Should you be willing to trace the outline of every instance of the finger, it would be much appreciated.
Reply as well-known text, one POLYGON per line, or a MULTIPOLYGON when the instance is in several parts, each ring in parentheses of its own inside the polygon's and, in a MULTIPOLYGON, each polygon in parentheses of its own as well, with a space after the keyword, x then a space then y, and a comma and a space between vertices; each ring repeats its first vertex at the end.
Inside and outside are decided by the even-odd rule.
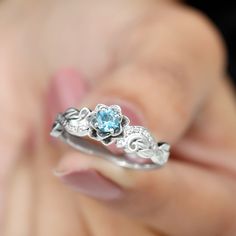
MULTIPOLYGON (((8 186, 8 182, 11 169, 18 159, 20 158, 25 147, 30 148, 34 141, 32 134, 32 127, 35 123, 39 121, 40 113, 40 93, 41 87, 39 83, 37 87, 35 86, 36 77, 34 77, 28 67, 33 68, 28 65, 30 64, 24 65, 24 61, 22 58, 22 54, 18 57, 16 48, 18 47, 17 42, 9 40, 4 40, 9 38, 5 36, 1 38, 0 75, 0 105, 1 109, 0 124, 1 135, 0 148, 0 193, 1 217, 5 206, 6 194, 8 186), (34 78, 35 80, 29 79, 25 78, 34 78), (27 70, 23 69, 27 67, 27 70)), ((37 76, 41 76, 40 72, 37 76)))
POLYGON ((120 50, 117 56, 119 63, 104 79, 103 83, 98 82, 94 91, 87 99, 86 103, 94 105, 100 102, 110 103, 115 101, 120 102, 128 101, 128 106, 134 104, 133 108, 138 107, 139 113, 145 116, 145 121, 151 130, 157 133, 159 137, 167 139, 173 142, 177 140, 184 133, 191 123, 193 118, 206 101, 212 87, 220 79, 224 73, 224 53, 219 39, 214 31, 203 18, 190 12, 171 9, 169 13, 162 19, 156 19, 161 23, 150 23, 150 21, 143 23, 142 27, 138 27, 129 33, 126 39, 122 41, 117 50, 120 50), (199 30, 191 29, 193 24, 199 30), (178 21, 174 20, 178 17, 178 21), (189 23, 182 24, 187 21, 189 23))
MULTIPOLYGON (((224 63, 222 47, 216 33, 206 20, 199 15, 190 11, 176 7, 169 9, 165 9, 163 14, 159 14, 156 20, 144 22, 142 26, 131 32, 123 42, 118 55, 119 63, 107 76, 104 80, 99 82, 86 100, 86 106, 94 107, 98 103, 112 103, 131 104, 135 111, 139 110, 144 118, 143 123, 161 140, 176 144, 193 123, 196 116, 205 102, 212 87, 224 72, 224 63)), ((179 163, 173 160, 174 155, 166 167, 158 171, 146 172, 138 172, 125 170, 102 160, 76 153, 66 155, 61 161, 57 170, 57 175, 67 184, 79 191, 93 197, 105 200, 107 205, 132 217, 141 220, 156 230, 160 230, 171 235, 213 235, 219 233, 225 226, 232 212, 233 199, 225 186, 230 184, 226 181, 221 181, 219 176, 197 166, 179 163), (224 221, 219 215, 224 215, 224 221), (195 186, 201 186, 200 190, 195 186)), ((132 111, 131 120, 136 118, 136 113, 132 111)))
POLYGON ((210 166, 214 169, 220 171, 226 175, 233 177, 235 174, 236 166, 235 164, 236 148, 235 144, 236 140, 236 125, 235 121, 236 117, 235 100, 232 89, 228 84, 228 80, 224 79, 225 80, 219 80, 212 89, 205 104, 203 106, 201 111, 198 115, 196 121, 192 124, 191 128, 178 143, 175 147, 175 152, 182 160, 186 160, 190 162, 204 166, 210 166))
POLYGON ((86 214, 88 221, 94 218, 94 213, 104 215, 104 219, 109 219, 109 215, 104 208, 107 208, 138 222, 142 222, 146 227, 151 228, 157 232, 163 232, 170 235, 189 235, 189 231, 194 235, 198 235, 199 232, 206 235, 213 235, 226 229, 234 228, 233 223, 235 209, 234 204, 234 198, 232 192, 235 192, 235 186, 226 181, 222 181, 221 177, 217 173, 212 175, 208 171, 188 165, 183 165, 174 161, 170 161, 166 167, 157 171, 143 172, 137 172, 122 169, 104 160, 81 154, 75 152, 65 155, 56 169, 55 175, 65 184, 73 190, 93 199, 81 198, 78 194, 78 205, 86 214), (100 202, 94 202, 93 198, 100 202))
POLYGON ((14 162, 20 155, 20 151, 23 144, 23 140, 27 137, 25 135, 27 127, 27 123, 25 122, 26 114, 22 112, 22 108, 25 104, 22 103, 22 99, 19 96, 19 89, 22 85, 18 82, 13 80, 13 77, 9 76, 10 68, 8 68, 6 64, 7 56, 3 53, 4 56, 0 58, 1 69, 0 82, 0 105, 1 109, 0 126, 1 133, 0 152, 0 216, 2 221, 2 217, 3 209, 5 205, 4 201, 5 197, 6 183, 6 178, 9 173, 9 171, 12 166, 14 162))

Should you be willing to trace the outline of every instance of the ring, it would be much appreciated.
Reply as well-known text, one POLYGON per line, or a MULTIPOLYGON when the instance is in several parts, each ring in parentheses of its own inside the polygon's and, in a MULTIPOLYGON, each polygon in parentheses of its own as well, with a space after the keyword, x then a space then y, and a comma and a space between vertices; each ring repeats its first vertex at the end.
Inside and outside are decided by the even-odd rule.
POLYGON ((167 162, 169 155, 170 145, 164 142, 157 142, 150 132, 145 128, 141 126, 132 126, 128 117, 122 114, 121 108, 117 105, 108 106, 103 104, 98 104, 93 111, 86 107, 79 110, 75 108, 69 108, 63 113, 59 113, 53 125, 51 132, 51 136, 61 138, 64 142, 81 151, 87 154, 98 156, 110 161, 119 166, 127 168, 140 170, 160 168, 167 162), (115 143, 116 148, 120 149, 123 152, 120 154, 115 154, 104 147, 115 143), (96 140, 104 145, 98 145, 91 140, 96 140))

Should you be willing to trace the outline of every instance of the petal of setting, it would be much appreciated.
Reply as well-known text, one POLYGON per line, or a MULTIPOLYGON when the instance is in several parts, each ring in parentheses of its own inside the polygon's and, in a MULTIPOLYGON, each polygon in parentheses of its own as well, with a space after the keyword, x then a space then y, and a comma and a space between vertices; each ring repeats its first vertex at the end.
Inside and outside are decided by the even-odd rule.
POLYGON ((102 109, 103 108, 107 108, 107 106, 103 104, 97 104, 95 108, 95 111, 98 111, 102 109))
POLYGON ((111 135, 113 136, 117 136, 121 134, 123 130, 121 124, 120 127, 114 131, 115 132, 111 135))
POLYGON ((129 124, 130 122, 129 118, 127 116, 123 116, 123 118, 121 124, 123 127, 129 124))
POLYGON ((111 136, 107 138, 102 140, 101 142, 105 145, 110 145, 113 141, 113 140, 111 136))
POLYGON ((112 105, 109 107, 118 113, 122 114, 121 113, 121 109, 120 106, 116 105, 112 105))
POLYGON ((90 129, 89 136, 94 139, 97 139, 98 138, 97 131, 94 129, 90 129))
POLYGON ((97 134, 100 138, 105 139, 110 136, 111 136, 111 133, 106 133, 102 132, 99 130, 98 129, 97 134))

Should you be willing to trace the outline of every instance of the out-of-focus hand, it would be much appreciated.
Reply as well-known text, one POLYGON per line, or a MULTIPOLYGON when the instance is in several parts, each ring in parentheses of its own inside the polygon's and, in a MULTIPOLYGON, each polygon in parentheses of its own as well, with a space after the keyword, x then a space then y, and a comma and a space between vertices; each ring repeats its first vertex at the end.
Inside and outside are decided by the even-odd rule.
POLYGON ((236 183, 236 112, 231 89, 226 80, 224 48, 219 35, 206 18, 196 11, 171 1, 90 1, 42 1, 35 2, 21 1, 4 1, 0 7, 1 22, 0 59, 0 72, 1 140, 0 144, 1 160, 1 176, 2 188, 8 189, 4 229, 6 236, 31 235, 55 235, 59 236, 70 235, 179 235, 183 236, 206 235, 235 235, 236 209, 235 205, 236 183), (122 169, 96 157, 86 156, 54 142, 48 142, 48 123, 52 122, 51 116, 69 106, 94 106, 100 102, 120 104, 135 123, 144 123, 159 139, 169 141, 173 146, 170 160, 165 167, 157 171, 141 172, 122 169), (67 188, 51 174, 52 167, 60 179, 79 193, 67 188), (61 68, 74 68, 63 72, 61 68))

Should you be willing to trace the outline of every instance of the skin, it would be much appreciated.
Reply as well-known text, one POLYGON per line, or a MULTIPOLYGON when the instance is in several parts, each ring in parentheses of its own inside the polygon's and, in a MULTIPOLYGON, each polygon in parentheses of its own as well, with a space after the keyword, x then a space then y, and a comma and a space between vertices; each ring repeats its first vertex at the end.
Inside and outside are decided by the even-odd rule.
MULTIPOLYGON (((183 236, 208 235, 235 235, 236 207, 235 203, 236 189, 236 111, 232 88, 227 79, 224 43, 214 26, 201 13, 173 1, 107 1, 32 1, 3 1, 0 5, 0 78, 1 134, 0 151, 1 155, 0 176, 3 207, 2 213, 2 231, 5 236, 32 235, 36 236, 93 235, 97 236, 136 235, 179 235, 183 236), (126 100, 134 105, 145 117, 146 126, 158 137, 169 142, 173 145, 171 158, 166 167, 158 171, 142 172, 124 170, 98 158, 87 156, 48 142, 48 118, 45 114, 50 108, 45 100, 50 90, 51 76, 58 70, 68 66, 78 69, 90 85, 90 89, 84 98, 83 105, 93 106, 107 97, 126 100), (124 197, 114 201, 101 201, 74 192, 67 188, 51 174, 51 169, 63 170, 73 167, 80 169, 82 165, 95 169, 124 188, 124 197), (75 161, 79 154, 80 162, 75 161)), ((82 105, 78 100, 78 107, 82 105)))

